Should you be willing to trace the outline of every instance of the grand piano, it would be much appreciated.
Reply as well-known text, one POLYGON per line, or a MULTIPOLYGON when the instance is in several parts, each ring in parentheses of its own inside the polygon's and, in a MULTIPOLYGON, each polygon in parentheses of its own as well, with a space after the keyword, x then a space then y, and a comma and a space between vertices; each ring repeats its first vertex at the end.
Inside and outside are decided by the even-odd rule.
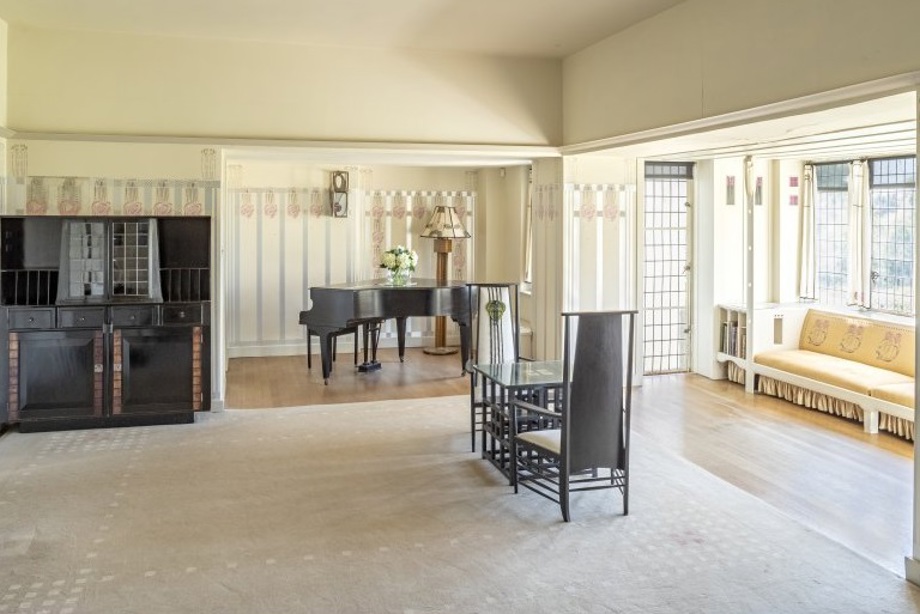
POLYGON ((365 338, 365 365, 377 365, 375 339, 371 344, 373 355, 368 364, 367 355, 368 332, 384 320, 392 318, 396 319, 400 362, 404 359, 405 346, 406 318, 410 316, 449 316, 460 325, 461 349, 460 353, 461 371, 465 367, 470 349, 470 323, 469 290, 465 282, 453 282, 439 283, 432 279, 416 279, 408 286, 391 286, 380 280, 374 280, 323 286, 310 287, 311 309, 300 312, 299 323, 319 336, 323 377, 327 385, 332 366, 332 335, 346 328, 363 325, 365 338))

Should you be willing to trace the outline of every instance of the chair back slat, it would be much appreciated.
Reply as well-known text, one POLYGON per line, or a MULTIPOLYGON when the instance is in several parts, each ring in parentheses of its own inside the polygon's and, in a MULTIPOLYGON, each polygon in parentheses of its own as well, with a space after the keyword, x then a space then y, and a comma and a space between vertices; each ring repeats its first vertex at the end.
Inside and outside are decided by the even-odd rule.
POLYGON ((623 468, 625 461, 624 424, 624 350, 631 353, 632 349, 624 346, 624 315, 632 322, 631 315, 621 312, 578 313, 577 320, 577 334, 574 345, 569 342, 575 322, 570 314, 565 318, 566 354, 571 353, 571 379, 565 399, 564 411, 568 414, 564 423, 563 444, 568 450, 571 473, 591 468, 623 468))
POLYGON ((476 319, 476 326, 474 338, 474 360, 478 363, 498 364, 515 362, 519 359, 518 342, 518 321, 517 288, 516 284, 471 284, 474 290, 471 294, 471 299, 474 303, 471 311, 476 319))

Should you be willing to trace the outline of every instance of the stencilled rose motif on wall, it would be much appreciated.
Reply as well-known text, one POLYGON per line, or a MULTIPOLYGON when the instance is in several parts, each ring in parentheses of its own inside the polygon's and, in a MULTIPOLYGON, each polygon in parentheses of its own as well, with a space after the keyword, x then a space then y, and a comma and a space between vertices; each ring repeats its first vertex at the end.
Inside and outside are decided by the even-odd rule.
POLYGON ((275 201, 275 195, 274 191, 270 191, 265 194, 265 201, 263 207, 263 212, 266 217, 270 219, 274 219, 278 212, 278 207, 275 201))
POLYGON ((413 196, 412 211, 412 215, 417 220, 427 220, 429 212, 423 196, 420 193, 413 196))
POLYGON ((301 210, 298 200, 298 194, 296 190, 292 189, 288 193, 286 210, 289 218, 296 219, 300 216, 301 210))
POLYGON ((613 202, 612 198, 605 198, 605 202, 603 208, 603 215, 606 220, 611 221, 617 219, 618 215, 618 209, 617 205, 613 202))
POLYGON ((318 190, 314 189, 311 193, 310 198, 311 196, 310 215, 314 218, 319 218, 323 213, 323 194, 318 190))
POLYGON ((125 185, 123 212, 128 215, 140 215, 143 211, 143 204, 140 198, 140 190, 136 180, 128 180, 125 185))
POLYGON ((172 215, 174 212, 174 204, 171 202, 169 186, 164 182, 160 182, 155 189, 156 201, 153 208, 154 215, 172 215))
POLYGON ((382 219, 385 215, 385 209, 384 205, 383 198, 380 194, 374 196, 372 208, 371 213, 373 218, 377 220, 382 219))
POLYGON ((580 215, 581 219, 587 222, 592 222, 595 218, 597 214, 596 207, 593 203, 583 203, 580 209, 580 215))
POLYGON ((58 202, 58 210, 61 215, 74 215, 79 214, 82 208, 82 196, 80 187, 75 178, 66 178, 59 189, 58 202))
POLYGON ((185 215, 200 215, 203 211, 203 206, 199 198, 199 191, 197 187, 193 185, 185 187, 185 196, 182 210, 185 215))
POLYGON ((255 211, 255 207, 252 201, 252 192, 247 191, 242 194, 242 201, 241 205, 240 210, 241 215, 246 218, 252 218, 255 211))
POLYGON ((106 181, 102 180, 96 180, 94 187, 94 198, 91 207, 91 212, 95 215, 109 215, 112 211, 111 203, 108 198, 106 181))
POLYGON ((43 215, 47 213, 48 209, 48 191, 43 177, 35 177, 30 180, 27 190, 27 194, 26 213, 34 215, 43 215))
POLYGON ((393 216, 395 219, 402 220, 406 216, 407 210, 405 203, 405 196, 395 196, 395 202, 393 208, 393 216))
POLYGON ((124 206, 124 213, 128 215, 142 215, 144 208, 143 204, 139 201, 135 200, 127 203, 124 206))

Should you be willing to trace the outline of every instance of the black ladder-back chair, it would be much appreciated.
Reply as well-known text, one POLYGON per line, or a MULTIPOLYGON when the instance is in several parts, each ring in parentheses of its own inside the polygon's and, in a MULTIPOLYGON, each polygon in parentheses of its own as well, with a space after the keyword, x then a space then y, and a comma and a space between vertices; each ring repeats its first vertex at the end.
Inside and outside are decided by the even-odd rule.
POLYGON ((516 491, 522 486, 560 504, 564 522, 570 520, 570 494, 576 491, 614 488, 622 492, 624 516, 628 514, 629 456, 632 381, 636 311, 608 311, 604 312, 564 312, 564 371, 562 399, 555 411, 539 407, 522 400, 512 400, 514 423, 512 443, 513 470, 512 479, 516 491), (572 335, 576 327, 577 335, 573 346, 572 335))
MULTIPOLYGON (((517 283, 468 283, 472 327, 470 361, 474 364, 489 364, 512 363, 519 361, 519 292, 517 283)), ((477 395, 479 381, 477 373, 468 368, 470 375, 470 392, 471 450, 475 452, 477 432, 482 432, 486 418, 482 398, 477 395)))

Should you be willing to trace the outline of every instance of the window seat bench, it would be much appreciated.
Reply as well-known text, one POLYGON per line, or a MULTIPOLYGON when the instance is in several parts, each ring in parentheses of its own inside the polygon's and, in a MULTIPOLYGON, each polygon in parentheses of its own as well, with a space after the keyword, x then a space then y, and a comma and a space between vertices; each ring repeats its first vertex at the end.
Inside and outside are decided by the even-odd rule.
POLYGON ((762 393, 782 398, 806 407, 860 421, 867 432, 876 433, 881 429, 913 441, 915 388, 914 327, 873 319, 813 309, 809 309, 804 319, 797 348, 771 350, 755 353, 753 363, 757 390, 762 393))

